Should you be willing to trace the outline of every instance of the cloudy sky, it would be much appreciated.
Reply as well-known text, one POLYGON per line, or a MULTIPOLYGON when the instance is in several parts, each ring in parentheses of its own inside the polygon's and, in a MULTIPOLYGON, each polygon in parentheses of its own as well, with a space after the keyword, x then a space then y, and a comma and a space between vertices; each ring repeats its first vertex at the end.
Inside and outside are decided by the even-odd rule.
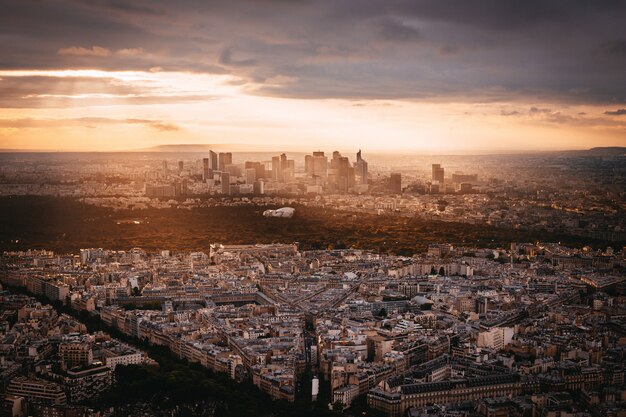
POLYGON ((374 151, 470 152, 567 149, 626 145, 626 1, 614 0, 471 0, 176 0, 0 0, 0 149, 93 150, 136 149, 162 144, 210 143, 273 146, 287 150, 360 147, 374 151))

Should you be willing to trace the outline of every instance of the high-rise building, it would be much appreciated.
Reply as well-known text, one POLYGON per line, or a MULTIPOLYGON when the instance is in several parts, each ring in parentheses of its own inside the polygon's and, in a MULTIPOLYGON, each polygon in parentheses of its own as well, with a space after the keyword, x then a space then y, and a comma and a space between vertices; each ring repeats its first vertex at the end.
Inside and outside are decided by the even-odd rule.
POLYGON ((368 178, 368 165, 366 161, 362 159, 361 150, 357 151, 357 160, 355 164, 355 173, 359 180, 359 184, 367 184, 368 178))
POLYGON ((439 183, 443 183, 444 181, 444 168, 439 164, 432 164, 432 181, 438 181, 439 183))
POLYGON ((336 191, 345 193, 346 192, 355 185, 355 169, 351 165, 348 157, 344 157, 336 150, 333 154, 333 158, 331 161, 331 169, 332 175, 329 174, 329 181, 336 191))
POLYGON ((218 170, 218 156, 215 152, 210 150, 209 153, 209 168, 213 170, 218 170))
POLYGON ((231 165, 232 163, 232 153, 228 152, 224 153, 219 153, 218 156, 218 168, 220 171, 224 171, 226 165, 231 165))
POLYGON ((226 172, 222 172, 220 177, 221 183, 221 194, 228 195, 230 195, 230 174, 226 172))
POLYGON ((394 194, 401 194, 402 190, 401 179, 401 174, 399 173, 392 173, 390 177, 389 187, 389 191, 394 194))
POLYGON ((256 194, 264 194, 264 181, 262 180, 256 180, 253 186, 253 192, 256 194))
POLYGON ((246 184, 253 184, 256 180, 256 173, 257 173, 256 169, 252 168, 246 168, 245 171, 245 180, 246 184))
POLYGON ((183 171, 184 167, 184 163, 183 161, 179 161, 178 164, 178 168, 180 174, 183 171))
POLYGON ((274 156, 276 157, 272 157, 272 178, 277 181, 281 180, 280 179, 281 167, 281 163, 280 156, 274 156))
POLYGON ((288 164, 286 154, 285 155, 284 153, 280 155, 280 171, 279 173, 280 181, 285 181, 288 168, 288 164))
POLYGON ((342 157, 340 152, 338 151, 334 151, 332 155, 331 164, 331 168, 334 169, 338 169, 339 165, 339 161, 341 157, 342 157))
POLYGON ((318 177, 323 178, 327 178, 328 172, 328 160, 323 151, 317 151, 313 153, 313 162, 312 175, 318 177))
POLYGON ((295 177, 295 161, 293 160, 287 160, 286 162, 286 166, 283 171, 284 173, 284 180, 285 182, 289 181, 293 181, 295 177))
POLYGON ((203 165, 202 178, 203 182, 206 182, 210 177, 209 172, 210 174, 209 162, 209 158, 203 158, 203 165))
POLYGON ((311 155, 305 155, 305 172, 307 176, 312 176, 313 174, 313 161, 314 157, 311 155))
POLYGON ((256 175, 255 173, 257 179, 261 178, 265 178, 265 165, 260 162, 256 162, 246 161, 245 163, 245 167, 246 169, 250 168, 255 169, 256 173, 256 175))

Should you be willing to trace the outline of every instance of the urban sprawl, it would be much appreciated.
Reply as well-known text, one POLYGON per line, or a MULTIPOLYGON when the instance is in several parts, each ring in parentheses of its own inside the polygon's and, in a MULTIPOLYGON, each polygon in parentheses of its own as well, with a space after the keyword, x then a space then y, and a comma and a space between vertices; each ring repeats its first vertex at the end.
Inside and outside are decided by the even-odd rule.
POLYGON ((570 249, 555 243, 513 243, 507 248, 487 249, 439 244, 429 246, 427 253, 402 257, 352 249, 303 251, 296 244, 212 245, 207 250, 195 252, 89 249, 73 254, 57 254, 47 250, 7 251, 1 257, 2 304, 0 373, 5 389, 4 410, 12 410, 10 415, 64 416, 107 416, 107 412, 83 404, 115 384, 115 367, 127 365, 156 366, 153 360, 132 341, 165 347, 176 357, 226 375, 237 381, 249 381, 273 399, 292 402, 305 393, 314 401, 323 398, 333 410, 348 410, 355 401, 364 398, 369 408, 391 416, 623 416, 625 411, 626 317, 625 250, 570 249), (58 312, 62 307, 97 319, 132 342, 122 342, 103 332, 90 333, 77 316, 58 312))

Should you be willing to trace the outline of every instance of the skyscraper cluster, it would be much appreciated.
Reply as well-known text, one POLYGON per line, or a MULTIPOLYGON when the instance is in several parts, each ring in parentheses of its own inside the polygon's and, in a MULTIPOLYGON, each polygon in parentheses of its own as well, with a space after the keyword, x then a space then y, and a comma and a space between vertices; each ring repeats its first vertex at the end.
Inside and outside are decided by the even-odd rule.
POLYGON ((329 164, 328 159, 322 151, 317 151, 310 155, 305 155, 305 172, 307 176, 311 181, 313 187, 318 188, 325 187, 330 191, 344 193, 357 188, 363 191, 367 190, 368 178, 368 164, 362 157, 360 149, 356 155, 357 159, 354 164, 351 164, 348 157, 342 156, 339 151, 334 151, 329 164))

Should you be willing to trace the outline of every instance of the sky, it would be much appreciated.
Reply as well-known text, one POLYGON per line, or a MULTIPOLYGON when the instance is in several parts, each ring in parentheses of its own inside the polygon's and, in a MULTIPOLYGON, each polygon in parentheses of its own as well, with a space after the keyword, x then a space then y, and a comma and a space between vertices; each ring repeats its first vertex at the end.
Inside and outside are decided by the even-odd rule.
POLYGON ((0 149, 95 151, 140 149, 162 144, 220 144, 307 151, 322 148, 361 148, 372 151, 405 151, 445 153, 581 149, 602 146, 626 146, 626 0, 510 0, 187 0, 0 0, 0 149))

